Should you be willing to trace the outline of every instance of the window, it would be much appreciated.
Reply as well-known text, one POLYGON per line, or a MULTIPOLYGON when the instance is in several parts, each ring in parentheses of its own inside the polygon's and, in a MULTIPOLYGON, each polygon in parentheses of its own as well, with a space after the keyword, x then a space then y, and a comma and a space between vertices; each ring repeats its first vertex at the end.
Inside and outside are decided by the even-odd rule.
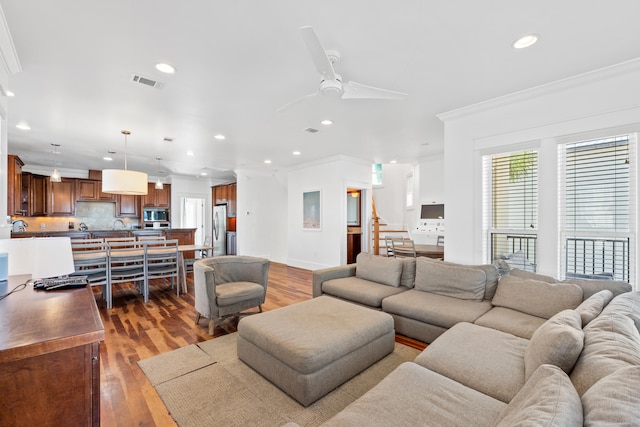
POLYGON ((534 150, 515 152, 483 156, 483 167, 484 195, 483 200, 484 222, 486 233, 486 247, 489 252, 488 257, 491 261, 504 260, 510 267, 536 272, 536 256, 538 221, 538 153, 534 150))
POLYGON ((372 185, 377 186, 383 185, 382 184, 382 164, 373 164, 372 167, 372 185))
POLYGON ((560 181, 559 222, 563 258, 561 262, 560 275, 565 277, 594 278, 611 278, 629 282, 634 268, 633 261, 635 210, 635 172, 631 160, 635 158, 635 138, 628 135, 607 138, 560 145, 559 150, 560 181))

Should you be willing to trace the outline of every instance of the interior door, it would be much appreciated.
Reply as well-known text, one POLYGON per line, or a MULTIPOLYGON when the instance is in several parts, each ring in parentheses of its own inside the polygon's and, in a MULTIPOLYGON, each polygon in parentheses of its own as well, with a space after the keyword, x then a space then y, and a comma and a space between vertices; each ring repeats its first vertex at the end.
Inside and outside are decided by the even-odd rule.
POLYGON ((181 198, 181 228, 196 228, 194 239, 195 244, 200 245, 204 243, 205 211, 205 200, 198 198, 181 198))

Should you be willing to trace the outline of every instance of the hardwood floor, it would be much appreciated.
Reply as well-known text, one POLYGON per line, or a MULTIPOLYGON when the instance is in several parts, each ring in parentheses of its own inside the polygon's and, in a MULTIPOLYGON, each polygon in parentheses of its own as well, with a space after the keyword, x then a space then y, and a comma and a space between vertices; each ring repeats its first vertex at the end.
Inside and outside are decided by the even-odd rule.
MULTIPOLYGON (((139 360, 170 351, 187 345, 212 339, 207 332, 207 320, 202 318, 200 326, 195 324, 194 298, 192 275, 188 276, 188 293, 177 297, 175 291, 161 281, 152 282, 149 303, 145 304, 139 292, 131 285, 127 284, 114 286, 113 297, 113 309, 107 310, 99 288, 94 289, 105 330, 105 340, 101 345, 101 426, 176 426, 163 403, 137 364, 139 360)), ((262 310, 268 311, 312 298, 311 271, 299 269, 271 262, 266 300, 262 310)), ((236 331, 238 318, 229 318, 215 329, 214 336, 222 336, 236 331)), ((396 341, 421 349, 426 346, 421 342, 398 336, 396 341)))

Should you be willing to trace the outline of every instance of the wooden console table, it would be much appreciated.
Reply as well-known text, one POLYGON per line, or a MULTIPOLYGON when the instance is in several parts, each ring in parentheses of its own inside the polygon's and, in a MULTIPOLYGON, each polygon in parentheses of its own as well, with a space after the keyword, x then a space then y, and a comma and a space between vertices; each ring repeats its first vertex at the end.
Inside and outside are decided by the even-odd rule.
MULTIPOLYGON (((24 289, 14 293, 0 301, 0 422, 1 426, 32 426, 36 425, 57 426, 98 426, 100 422, 100 364, 99 343, 104 340, 104 328, 90 287, 56 291, 35 291, 30 284, 24 289)), ((23 283, 30 276, 15 276, 9 278, 9 283, 0 282, 0 295, 4 295, 18 284, 23 283)))

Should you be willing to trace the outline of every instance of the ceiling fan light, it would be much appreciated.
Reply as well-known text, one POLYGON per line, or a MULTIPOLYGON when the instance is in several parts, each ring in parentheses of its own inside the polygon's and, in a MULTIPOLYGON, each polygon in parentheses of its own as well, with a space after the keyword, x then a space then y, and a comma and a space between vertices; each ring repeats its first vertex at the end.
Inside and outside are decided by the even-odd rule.
POLYGON ((105 193, 127 195, 146 195, 148 190, 147 181, 147 174, 142 172, 128 170, 112 169, 106 169, 102 171, 102 191, 105 193))

